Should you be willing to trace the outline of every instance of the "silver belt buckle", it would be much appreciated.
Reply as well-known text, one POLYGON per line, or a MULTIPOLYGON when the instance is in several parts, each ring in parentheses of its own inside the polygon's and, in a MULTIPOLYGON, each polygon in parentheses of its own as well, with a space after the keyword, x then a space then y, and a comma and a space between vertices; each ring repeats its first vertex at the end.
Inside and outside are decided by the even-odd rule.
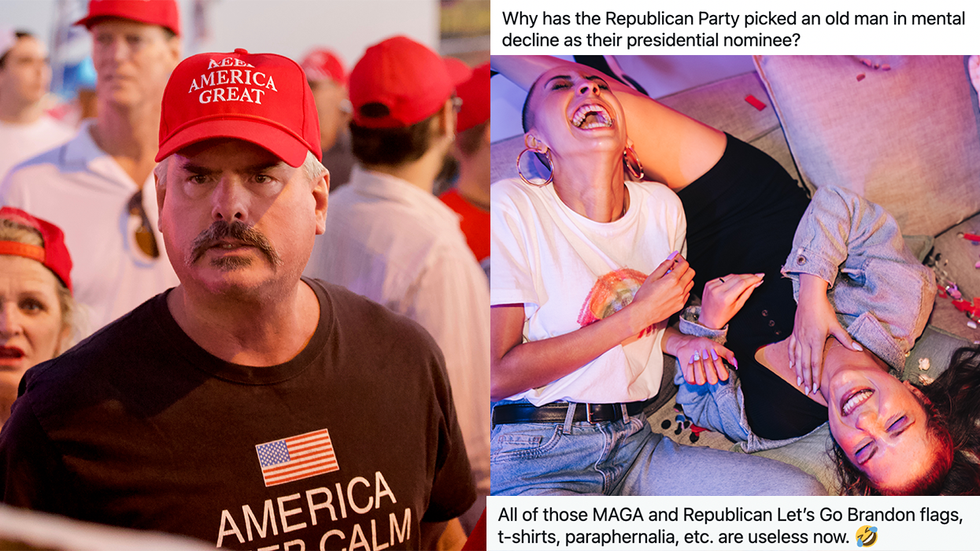
POLYGON ((588 423, 593 424, 594 424, 592 411, 591 410, 591 404, 589 403, 585 403, 587 418, 588 423))

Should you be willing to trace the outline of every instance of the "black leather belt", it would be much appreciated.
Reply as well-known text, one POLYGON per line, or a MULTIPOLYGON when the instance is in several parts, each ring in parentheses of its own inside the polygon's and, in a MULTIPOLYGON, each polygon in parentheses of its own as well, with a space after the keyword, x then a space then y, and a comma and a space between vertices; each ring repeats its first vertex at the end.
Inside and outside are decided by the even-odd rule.
POLYGON ((639 416, 652 400, 626 403, 571 403, 561 402, 551 403, 538 407, 525 403, 501 404, 494 407, 492 419, 493 425, 523 423, 564 423, 569 406, 576 407, 572 422, 585 422, 594 423, 618 421, 623 418, 623 405, 630 416, 639 416))

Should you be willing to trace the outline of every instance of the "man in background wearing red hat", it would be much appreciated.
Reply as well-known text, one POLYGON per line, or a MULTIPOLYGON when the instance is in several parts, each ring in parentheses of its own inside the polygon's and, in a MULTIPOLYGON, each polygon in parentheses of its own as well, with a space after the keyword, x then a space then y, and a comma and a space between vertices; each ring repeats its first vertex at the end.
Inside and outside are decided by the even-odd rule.
POLYGON ((89 327, 79 327, 83 335, 104 325, 178 282, 173 270, 163 254, 156 222, 156 205, 151 174, 155 164, 161 98, 169 75, 180 59, 179 18, 175 0, 90 0, 88 15, 76 23, 87 26, 93 37, 93 60, 97 73, 97 119, 84 123, 75 137, 65 144, 37 156, 11 173, 0 188, 0 204, 17 207, 59 225, 65 232, 67 245, 76 261, 74 274, 75 296, 89 327))
MULTIPOLYGON (((359 161, 347 185, 331 195, 332 210, 324 233, 318 240, 306 274, 344 286, 416 321, 428 330, 443 351, 463 434, 480 496, 489 495, 489 291, 487 281, 460 231, 458 216, 432 194, 433 183, 453 145, 455 133, 455 87, 469 78, 471 71, 459 60, 444 60, 427 47, 405 37, 394 37, 370 47, 351 72, 349 83, 353 111, 351 129, 353 151, 359 161)), ((465 530, 472 528, 484 505, 479 498, 475 510, 462 519, 465 530)))
POLYGON ((457 93, 463 103, 458 115, 455 153, 459 166, 458 177, 454 188, 440 195, 440 199, 460 216, 460 226, 472 251, 489 278, 490 260, 490 99, 490 64, 486 63, 475 69, 471 79, 457 87, 457 93))
POLYGON ((323 150, 322 162, 329 171, 331 178, 331 191, 336 191, 339 187, 348 182, 355 160, 351 150, 350 137, 348 127, 351 109, 347 91, 347 73, 343 64, 336 54, 326 48, 315 48, 304 56, 300 64, 307 76, 316 104, 319 118, 321 146, 323 150))
POLYGON ((329 174, 319 161, 319 128, 312 94, 300 65, 282 56, 239 51, 193 55, 175 69, 164 94, 155 176, 161 230, 180 285, 145 302, 79 346, 25 374, 22 394, 0 436, 0 492, 7 503, 114 525, 181 533, 234 549, 432 549, 441 524, 467 511, 476 497, 441 352, 419 325, 343 288, 300 277, 327 214, 329 174))
POLYGON ((74 129, 45 114, 45 99, 48 95, 51 78, 47 49, 36 37, 25 31, 16 31, 0 26, 0 182, 15 165, 71 138, 74 129))

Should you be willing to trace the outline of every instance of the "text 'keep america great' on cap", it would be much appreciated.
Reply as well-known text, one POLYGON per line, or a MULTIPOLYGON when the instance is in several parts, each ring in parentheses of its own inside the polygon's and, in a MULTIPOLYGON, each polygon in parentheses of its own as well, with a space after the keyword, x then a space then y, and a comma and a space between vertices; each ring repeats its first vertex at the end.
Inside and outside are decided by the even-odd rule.
POLYGON ((187 58, 175 68, 165 89, 162 106, 157 162, 190 145, 213 138, 230 138, 244 140, 265 148, 294 168, 304 163, 308 151, 319 159, 321 155, 318 115, 306 75, 296 62, 282 55, 261 53, 251 54, 242 48, 229 53, 202 53, 187 58))

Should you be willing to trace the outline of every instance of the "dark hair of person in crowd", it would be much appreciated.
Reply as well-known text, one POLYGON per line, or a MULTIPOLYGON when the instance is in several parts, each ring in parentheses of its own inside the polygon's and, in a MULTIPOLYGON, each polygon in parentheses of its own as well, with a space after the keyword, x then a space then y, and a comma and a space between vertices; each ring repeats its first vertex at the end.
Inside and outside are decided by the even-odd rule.
MULTIPOLYGON (((392 166, 414 161, 422 157, 428 149, 431 136, 432 120, 439 115, 438 111, 432 116, 410 126, 393 128, 369 128, 350 123, 352 152, 364 165, 385 165, 392 166)), ((361 114, 367 117, 388 117, 388 108, 381 103, 370 103, 361 107, 361 114)))

